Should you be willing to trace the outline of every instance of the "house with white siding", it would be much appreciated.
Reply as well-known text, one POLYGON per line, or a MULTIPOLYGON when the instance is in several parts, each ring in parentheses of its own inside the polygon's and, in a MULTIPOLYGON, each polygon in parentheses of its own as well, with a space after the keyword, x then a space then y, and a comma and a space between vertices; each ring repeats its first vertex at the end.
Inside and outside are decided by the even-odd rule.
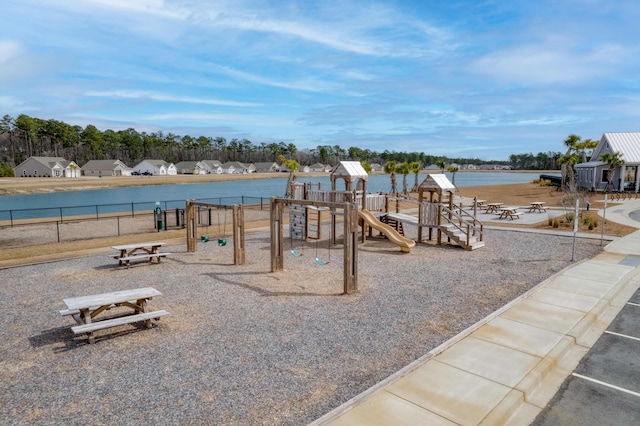
POLYGON ((108 176, 131 176, 132 169, 119 160, 110 159, 108 160, 91 160, 81 167, 82 173, 85 176, 93 176, 97 177, 108 176))
POLYGON ((181 161, 175 165, 177 172, 181 174, 193 174, 198 175, 207 174, 207 168, 202 162, 198 161, 181 161))
POLYGON ((144 160, 133 167, 133 171, 141 174, 146 172, 155 175, 177 175, 177 168, 173 163, 169 163, 163 160, 144 160))
POLYGON ((624 164, 616 167, 613 172, 612 191, 627 191, 638 192, 640 188, 640 181, 638 177, 638 167, 640 163, 640 132, 613 132, 604 133, 588 162, 576 164, 577 183, 580 188, 597 191, 607 190, 609 165, 601 160, 604 154, 620 153, 624 164))
POLYGON ((73 161, 69 161, 62 157, 38 157, 32 156, 27 159, 14 168, 14 176, 19 177, 80 177, 81 173, 80 167, 73 161))
POLYGON ((277 163, 273 162, 259 162, 254 164, 256 173, 269 173, 280 172, 280 167, 277 163))
POLYGON ((200 164, 202 164, 205 169, 207 174, 222 174, 223 170, 221 162, 217 160, 202 160, 201 159, 200 164))

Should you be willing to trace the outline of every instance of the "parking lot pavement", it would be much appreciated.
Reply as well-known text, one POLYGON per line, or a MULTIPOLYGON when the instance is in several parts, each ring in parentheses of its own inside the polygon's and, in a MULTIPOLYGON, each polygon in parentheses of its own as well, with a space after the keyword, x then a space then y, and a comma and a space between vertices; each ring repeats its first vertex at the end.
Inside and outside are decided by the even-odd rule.
POLYGON ((576 369, 564 382, 555 396, 532 424, 536 426, 559 425, 635 425, 640 424, 640 290, 637 290, 605 332, 582 360, 576 369))

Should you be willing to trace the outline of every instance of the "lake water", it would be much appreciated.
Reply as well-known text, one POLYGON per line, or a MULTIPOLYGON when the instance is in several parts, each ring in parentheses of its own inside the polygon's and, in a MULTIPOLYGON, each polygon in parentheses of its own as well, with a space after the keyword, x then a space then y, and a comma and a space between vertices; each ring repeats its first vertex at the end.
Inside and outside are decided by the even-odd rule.
MULTIPOLYGON (((184 200, 190 199, 230 205, 242 202, 243 195, 246 202, 255 202, 262 198, 266 204, 271 196, 284 196, 287 177, 278 178, 190 184, 159 185, 61 192, 21 195, 0 196, 0 220, 63 216, 85 214, 121 212, 136 210, 151 210, 159 200, 163 209, 180 207, 184 207, 184 200)), ((540 173, 528 172, 522 173, 489 172, 469 173, 456 173, 455 182, 458 187, 507 184, 531 182, 539 177, 540 173)), ((390 175, 373 175, 368 178, 367 188, 368 192, 391 192, 390 175)), ((299 175, 297 182, 321 182, 324 189, 331 189, 330 176, 305 178, 299 175)), ((397 190, 402 190, 403 175, 397 175, 397 190)), ((408 186, 412 187, 415 179, 415 175, 408 175, 408 186)), ((338 190, 344 190, 343 180, 338 180, 338 190)), ((418 182, 422 182, 427 176, 421 174, 418 182)))

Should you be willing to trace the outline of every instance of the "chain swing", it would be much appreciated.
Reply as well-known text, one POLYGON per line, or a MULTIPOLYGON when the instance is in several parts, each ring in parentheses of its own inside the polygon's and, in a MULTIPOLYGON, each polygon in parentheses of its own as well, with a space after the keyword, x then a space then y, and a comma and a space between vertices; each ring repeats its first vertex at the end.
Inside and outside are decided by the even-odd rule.
POLYGON ((201 211, 199 207, 197 212, 199 224, 201 232, 201 236, 200 238, 201 242, 205 243, 209 241, 209 236, 205 234, 205 229, 206 227, 208 232, 208 224, 207 226, 203 220, 202 222, 201 215, 201 211))
POLYGON ((224 228, 222 234, 220 231, 221 224, 220 217, 220 207, 218 207, 218 234, 220 235, 217 241, 219 246, 221 247, 226 246, 227 242, 226 235, 226 223, 227 219, 226 208, 225 206, 224 221, 224 228))
POLYGON ((324 261, 318 257, 318 244, 319 240, 316 240, 315 255, 315 262, 320 266, 324 266, 330 263, 331 259, 331 242, 329 239, 328 244, 328 257, 327 261, 324 261))

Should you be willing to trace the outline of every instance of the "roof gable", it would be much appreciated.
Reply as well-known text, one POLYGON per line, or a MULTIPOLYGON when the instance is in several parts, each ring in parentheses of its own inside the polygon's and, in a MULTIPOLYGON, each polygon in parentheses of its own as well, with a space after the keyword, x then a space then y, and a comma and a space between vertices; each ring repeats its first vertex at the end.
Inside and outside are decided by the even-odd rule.
POLYGON ((592 161, 599 160, 602 155, 608 152, 610 153, 621 152, 623 161, 627 164, 640 164, 640 132, 612 132, 610 133, 604 133, 591 158, 592 161))
POLYGON ((333 171, 331 175, 332 179, 335 178, 360 178, 366 180, 368 179, 368 173, 364 169, 361 164, 357 161, 341 161, 338 165, 333 171))

